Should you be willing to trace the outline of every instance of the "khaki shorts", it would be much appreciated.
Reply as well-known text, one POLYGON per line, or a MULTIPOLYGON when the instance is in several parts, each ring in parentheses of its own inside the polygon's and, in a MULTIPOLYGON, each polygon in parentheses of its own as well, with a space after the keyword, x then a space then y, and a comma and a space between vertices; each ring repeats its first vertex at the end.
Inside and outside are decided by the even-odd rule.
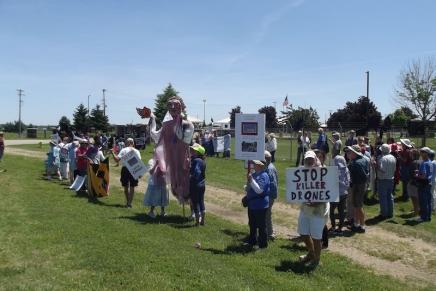
POLYGON ((353 184, 351 194, 351 199, 353 207, 358 208, 362 208, 364 203, 364 199, 367 187, 367 186, 366 182, 365 184, 353 184))

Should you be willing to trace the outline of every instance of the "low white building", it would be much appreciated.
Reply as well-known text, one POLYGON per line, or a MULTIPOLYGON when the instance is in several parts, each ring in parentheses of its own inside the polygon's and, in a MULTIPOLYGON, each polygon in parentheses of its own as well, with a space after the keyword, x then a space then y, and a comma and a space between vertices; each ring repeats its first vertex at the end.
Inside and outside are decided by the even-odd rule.
POLYGON ((230 129, 230 117, 220 120, 216 121, 213 122, 213 128, 218 128, 226 130, 230 129))

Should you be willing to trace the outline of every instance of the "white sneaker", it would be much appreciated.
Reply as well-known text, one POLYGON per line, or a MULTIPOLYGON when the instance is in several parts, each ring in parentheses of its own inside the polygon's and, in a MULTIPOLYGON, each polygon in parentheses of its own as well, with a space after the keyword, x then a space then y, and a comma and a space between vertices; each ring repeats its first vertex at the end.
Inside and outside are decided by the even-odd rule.
POLYGON ((155 218, 156 216, 156 214, 152 211, 150 211, 150 213, 149 211, 147 215, 151 218, 155 218))

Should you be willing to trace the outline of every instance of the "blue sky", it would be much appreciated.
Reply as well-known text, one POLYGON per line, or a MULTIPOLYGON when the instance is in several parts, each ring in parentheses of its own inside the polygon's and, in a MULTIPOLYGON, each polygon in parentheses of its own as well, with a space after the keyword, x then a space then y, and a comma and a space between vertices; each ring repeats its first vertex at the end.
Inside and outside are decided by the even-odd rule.
POLYGON ((400 70, 412 59, 436 56, 435 17, 436 1, 430 0, 411 1, 379 0, 356 1, 338 0, 226 1, 114 1, 54 1, 32 0, 26 1, 0 0, 0 123, 18 119, 18 99, 16 89, 24 89, 23 122, 37 124, 56 124, 62 115, 72 118, 73 109, 82 102, 86 105, 89 93, 91 106, 101 102, 102 88, 107 88, 108 114, 112 123, 140 122, 134 107, 144 106, 153 107, 155 97, 170 81, 187 103, 188 114, 203 118, 203 99, 206 99, 206 120, 226 118, 232 106, 241 105, 243 113, 253 113, 263 106, 276 104, 279 111, 286 94, 295 106, 311 106, 317 109, 323 122, 328 113, 344 106, 345 102, 366 94, 366 71, 370 70, 370 96, 384 116, 398 107, 393 98, 400 70))

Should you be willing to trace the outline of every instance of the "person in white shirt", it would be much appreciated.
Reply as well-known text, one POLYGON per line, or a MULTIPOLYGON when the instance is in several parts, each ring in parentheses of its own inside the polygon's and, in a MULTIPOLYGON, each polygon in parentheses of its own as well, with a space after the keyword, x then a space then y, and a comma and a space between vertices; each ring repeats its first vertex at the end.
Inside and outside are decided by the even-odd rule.
POLYGON ((126 161, 121 158, 132 151, 134 151, 135 155, 138 160, 141 160, 141 156, 139 151, 134 148, 134 141, 132 138, 128 138, 126 142, 126 147, 121 150, 117 155, 112 155, 116 161, 122 161, 122 165, 120 182, 124 188, 124 192, 126 199, 126 208, 132 208, 132 203, 134 195, 134 189, 138 184, 138 180, 134 179, 134 178, 125 165, 126 161))
POLYGON ((388 144, 383 144, 380 148, 382 155, 377 164, 378 191, 379 195, 380 205, 380 213, 379 218, 384 219, 393 217, 393 213, 394 199, 392 194, 394 185, 394 178, 396 167, 396 160, 394 156, 390 154, 390 148, 388 144))
POLYGON ((270 152, 271 156, 271 162, 274 163, 275 161, 275 153, 277 149, 277 140, 274 133, 270 133, 268 136, 266 146, 266 150, 270 152))

